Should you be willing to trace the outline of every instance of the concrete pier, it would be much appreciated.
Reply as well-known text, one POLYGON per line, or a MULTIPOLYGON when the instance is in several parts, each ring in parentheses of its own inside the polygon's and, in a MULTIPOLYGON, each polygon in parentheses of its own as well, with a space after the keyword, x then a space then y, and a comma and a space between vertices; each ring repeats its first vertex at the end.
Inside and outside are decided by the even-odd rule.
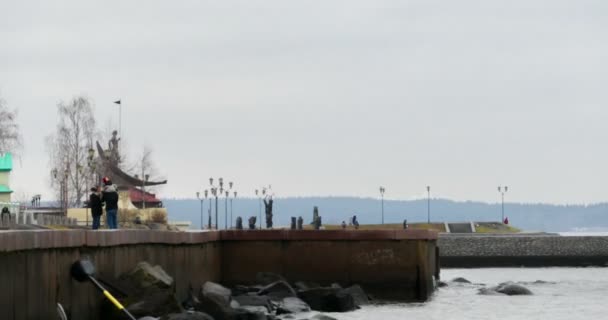
POLYGON ((602 236, 563 236, 551 234, 484 234, 480 235, 460 234, 441 234, 438 241, 440 252, 441 267, 469 268, 488 267, 521 267, 582 266, 608 266, 608 237, 602 236))
POLYGON ((181 299, 185 298, 189 286, 198 287, 207 280, 229 284, 242 284, 253 283, 257 272, 263 271, 280 273, 292 281, 311 281, 327 284, 335 282, 347 285, 356 283, 377 296, 404 301, 425 300, 433 293, 433 277, 439 275, 436 247, 437 236, 435 232, 420 230, 397 231, 389 230, 363 231, 301 231, 279 230, 245 231, 179 232, 136 230, 96 231, 71 230, 38 230, 34 231, 0 231, 0 308, 3 312, 2 319, 51 319, 56 316, 56 302, 62 303, 72 319, 99 319, 99 305, 103 298, 90 284, 76 283, 69 275, 70 264, 83 257, 89 257, 95 262, 100 278, 114 278, 130 270, 140 261, 147 261, 164 269, 175 279, 177 297, 181 299))

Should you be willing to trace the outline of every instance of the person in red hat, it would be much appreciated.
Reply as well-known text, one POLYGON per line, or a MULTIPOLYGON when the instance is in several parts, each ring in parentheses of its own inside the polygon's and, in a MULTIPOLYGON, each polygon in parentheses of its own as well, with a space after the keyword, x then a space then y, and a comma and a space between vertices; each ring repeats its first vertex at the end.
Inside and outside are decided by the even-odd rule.
POLYGON ((117 217, 118 209, 118 204, 119 196, 117 192, 116 186, 114 186, 109 178, 105 177, 102 180, 104 184, 104 187, 102 195, 102 200, 105 204, 106 210, 106 218, 108 229, 118 229, 117 217))

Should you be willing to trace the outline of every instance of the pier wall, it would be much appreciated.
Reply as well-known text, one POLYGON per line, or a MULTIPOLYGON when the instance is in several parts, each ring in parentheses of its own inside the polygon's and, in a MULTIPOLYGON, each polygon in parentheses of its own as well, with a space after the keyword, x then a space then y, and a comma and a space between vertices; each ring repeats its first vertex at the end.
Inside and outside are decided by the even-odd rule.
POLYGON ((324 283, 361 284, 367 291, 392 293, 391 298, 425 300, 433 291, 433 276, 439 272, 435 254, 437 233, 425 231, 303 231, 274 230, 264 231, 175 232, 136 230, 101 231, 68 230, 38 230, 34 231, 0 231, 0 308, 3 320, 52 319, 56 316, 56 302, 62 303, 71 319, 99 319, 99 307, 103 298, 91 284, 73 281, 68 273, 73 262, 87 256, 95 263, 100 279, 111 279, 131 270, 141 260, 164 268, 175 280, 178 299, 185 299, 189 286, 197 288, 207 281, 235 284, 254 283, 256 272, 265 271, 281 273, 292 281, 304 280, 324 283))
POLYGON ((480 267, 497 267, 520 266, 535 267, 558 266, 608 266, 608 237, 596 236, 580 236, 575 237, 554 235, 441 235, 438 240, 441 267, 457 267, 461 268, 480 267))

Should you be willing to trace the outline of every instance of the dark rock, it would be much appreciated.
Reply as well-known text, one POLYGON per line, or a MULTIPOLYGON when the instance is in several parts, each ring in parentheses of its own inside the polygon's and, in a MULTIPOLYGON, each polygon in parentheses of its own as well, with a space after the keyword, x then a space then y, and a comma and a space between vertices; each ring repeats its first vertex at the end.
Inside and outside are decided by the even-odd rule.
POLYGON ((319 314, 312 317, 311 320, 337 320, 337 319, 326 315, 320 314, 319 314))
MULTIPOLYGON (((135 317, 151 316, 156 317, 174 313, 181 313, 183 310, 173 292, 173 279, 159 266, 152 266, 146 262, 141 262, 130 272, 122 275, 111 287, 114 294, 127 308, 135 317)), ((124 319, 125 317, 123 313, 115 308, 107 299, 104 299, 101 305, 100 315, 102 319, 124 319)))
POLYGON ((437 286, 437 287, 441 288, 448 287, 448 283, 442 281, 438 281, 437 286))
POLYGON ((190 285, 188 293, 188 297, 183 301, 182 302, 182 306, 186 311, 190 311, 194 310, 194 305, 200 302, 192 287, 190 285))
POLYGON ((199 295, 199 302, 194 305, 195 310, 198 311, 207 313, 215 319, 219 320, 228 319, 233 319, 234 315, 234 311, 231 307, 229 301, 223 296, 212 293, 208 293, 199 295))
POLYGON ((171 314, 161 317, 160 320, 215 320, 210 316, 202 312, 186 312, 182 313, 176 314, 171 314))
POLYGON ((125 281, 136 287, 139 290, 145 290, 152 287, 156 287, 162 289, 168 289, 172 288, 174 282, 173 278, 166 273, 160 266, 152 266, 147 262, 140 262, 131 272, 125 275, 121 276, 121 281, 125 281))
MULTIPOLYGON (((244 309, 236 309, 238 310, 233 310, 229 318, 225 318, 223 319, 232 320, 269 320, 269 315, 266 314, 261 312, 257 312, 251 311, 244 309)), ((218 318, 221 319, 223 318, 218 318)))
POLYGON ((231 300, 230 297, 232 293, 231 290, 219 284, 212 282, 207 281, 203 286, 202 289, 202 294, 205 296, 211 294, 222 297, 228 304, 231 300))
POLYGON ((298 297, 295 291, 287 282, 283 281, 277 281, 261 289, 258 293, 258 295, 266 295, 273 300, 281 300, 287 297, 298 297))
POLYGON ((500 293, 491 288, 481 288, 478 290, 478 294, 481 295, 499 296, 503 296, 506 294, 500 293))
POLYGON ((263 286, 250 286, 238 285, 233 288, 232 293, 234 296, 247 295, 251 293, 253 293, 257 294, 262 287, 263 289, 263 286))
POLYGON ((236 309, 244 310, 251 313, 256 313, 269 314, 269 310, 266 307, 262 306, 242 306, 236 309))
MULTIPOLYGON (((146 291, 144 294, 136 297, 129 297, 124 300, 125 304, 128 305, 127 310, 136 317, 149 316, 153 316, 157 317, 173 313, 178 313, 182 312, 182 309, 174 294, 167 290, 154 289, 146 291)), ((121 313, 117 309, 114 314, 121 313)), ((113 306, 109 306, 109 308, 113 308, 113 306)))
POLYGON ((468 280, 464 278, 460 277, 453 279, 452 282, 457 283, 470 284, 472 283, 468 280))
POLYGON ((495 291, 504 294, 511 296, 514 295, 531 295, 533 294, 530 290, 525 287, 511 282, 506 282, 508 283, 503 283, 494 288, 495 291))
POLYGON ((314 289, 304 290, 298 293, 298 297, 308 304, 312 310, 328 312, 346 312, 356 310, 357 308, 354 297, 340 289, 334 288, 316 288, 314 289))
POLYGON ((340 284, 336 283, 332 283, 330 286, 330 287, 340 289, 342 289, 342 286, 340 284))
POLYGON ((370 300, 368 296, 361 287, 362 286, 356 285, 354 285, 350 287, 342 290, 341 292, 349 294, 354 298, 355 303, 357 306, 361 306, 370 304, 370 300))
POLYGON ((262 286, 266 286, 276 282, 281 281, 287 282, 287 280, 282 276, 281 275, 269 272, 260 272, 256 274, 256 282, 262 286))
POLYGON ((300 299, 296 297, 287 297, 282 300, 281 303, 277 309, 277 315, 284 314, 290 314, 295 313, 308 312, 311 310, 309 306, 305 302, 300 299))
POLYGON ((249 306, 262 307, 266 308, 266 312, 270 312, 272 308, 270 299, 266 296, 260 296, 254 295, 256 296, 248 295, 241 295, 237 296, 233 296, 232 299, 237 302, 238 302, 240 306, 249 306))
POLYGON ((299 281, 294 284, 297 289, 300 290, 306 290, 310 289, 317 288, 321 287, 320 283, 310 282, 299 281))

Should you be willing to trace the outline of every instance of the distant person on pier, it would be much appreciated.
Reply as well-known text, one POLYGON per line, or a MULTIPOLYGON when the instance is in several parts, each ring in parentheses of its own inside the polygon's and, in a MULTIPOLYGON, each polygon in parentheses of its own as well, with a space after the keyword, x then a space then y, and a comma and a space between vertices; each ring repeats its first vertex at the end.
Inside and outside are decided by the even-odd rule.
POLYGON ((352 222, 356 230, 357 229, 359 228, 359 223, 357 219, 357 217, 355 214, 352 219, 352 222))
POLYGON ((7 218, 8 220, 6 221, 10 221, 10 212, 8 208, 9 207, 3 207, 1 211, 0 220, 0 222, 1 224, 4 219, 6 215, 9 218, 7 218))
POLYGON ((505 217, 504 221, 502 222, 506 225, 510 224, 509 223, 508 217, 505 217))
POLYGON ((102 195, 102 202, 105 203, 106 209, 106 216, 107 224, 109 229, 118 229, 117 219, 118 205, 119 196, 115 187, 110 179, 105 176, 103 180, 105 186, 102 195))
POLYGON ((91 193, 89 197, 89 207, 90 207, 93 220, 92 229, 95 230, 99 229, 100 225, 101 216, 103 213, 103 206, 99 187, 94 187, 90 189, 91 193))
POLYGON ((345 230, 347 226, 344 220, 341 225, 343 230, 345 230))

